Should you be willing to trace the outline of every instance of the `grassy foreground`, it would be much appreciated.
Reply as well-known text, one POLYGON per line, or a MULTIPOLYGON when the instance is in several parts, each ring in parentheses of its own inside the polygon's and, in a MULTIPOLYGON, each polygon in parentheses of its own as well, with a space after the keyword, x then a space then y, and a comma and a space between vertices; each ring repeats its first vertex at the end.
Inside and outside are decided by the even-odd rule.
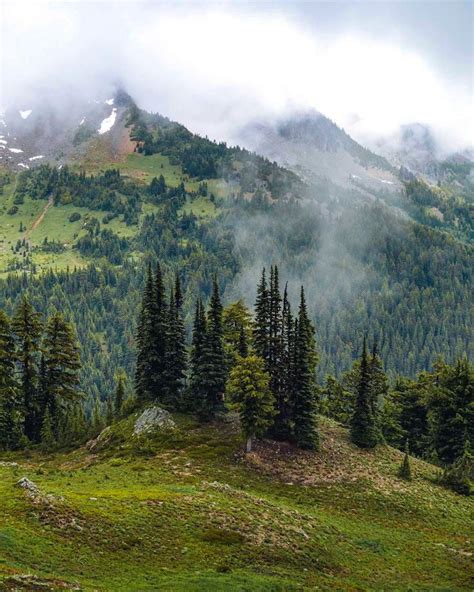
POLYGON ((395 477, 403 455, 387 446, 373 452, 356 451, 348 442, 346 431, 328 420, 322 420, 323 445, 320 453, 299 453, 290 447, 270 442, 261 442, 252 454, 242 457, 240 437, 232 421, 202 428, 186 417, 177 417, 178 430, 146 438, 132 438, 133 417, 113 426, 111 440, 98 451, 85 448, 69 453, 4 455, 0 461, 0 590, 212 590, 267 591, 320 590, 450 591, 471 589, 472 548, 470 548, 473 502, 433 484, 437 469, 420 461, 411 461, 415 479, 408 484, 395 477), (25 475, 39 487, 40 494, 32 496, 14 484, 25 475))

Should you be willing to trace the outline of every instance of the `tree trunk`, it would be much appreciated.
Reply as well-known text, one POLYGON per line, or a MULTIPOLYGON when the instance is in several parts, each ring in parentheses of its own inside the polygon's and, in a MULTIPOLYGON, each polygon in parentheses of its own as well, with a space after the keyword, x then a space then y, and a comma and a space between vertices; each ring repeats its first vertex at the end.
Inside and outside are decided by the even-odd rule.
POLYGON ((245 452, 247 453, 251 452, 252 448, 252 442, 253 436, 248 436, 247 438, 245 452))

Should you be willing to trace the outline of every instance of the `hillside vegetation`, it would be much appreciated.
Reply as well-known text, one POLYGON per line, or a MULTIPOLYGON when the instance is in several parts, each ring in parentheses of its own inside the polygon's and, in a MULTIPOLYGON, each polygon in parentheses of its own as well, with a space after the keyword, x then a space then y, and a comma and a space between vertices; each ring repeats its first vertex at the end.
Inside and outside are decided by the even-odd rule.
POLYGON ((413 481, 407 483, 396 476, 403 454, 386 446, 371 452, 357 450, 350 444, 345 430, 329 420, 321 419, 321 452, 301 452, 287 445, 262 440, 251 455, 242 455, 242 442, 232 418, 203 427, 187 416, 174 416, 177 429, 139 437, 131 436, 136 415, 116 423, 96 447, 48 455, 33 452, 4 457, 0 464, 2 511, 0 518, 0 589, 155 590, 401 590, 469 590, 472 555, 469 515, 473 508, 472 499, 459 496, 435 484, 437 468, 412 458, 413 481), (39 489, 35 492, 15 486, 20 477, 28 477, 39 489))

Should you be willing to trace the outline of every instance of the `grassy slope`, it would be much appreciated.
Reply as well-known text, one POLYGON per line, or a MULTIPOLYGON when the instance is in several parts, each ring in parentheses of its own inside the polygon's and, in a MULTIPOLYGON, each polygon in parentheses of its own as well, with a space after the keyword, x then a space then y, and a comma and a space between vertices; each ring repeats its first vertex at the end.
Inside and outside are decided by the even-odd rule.
MULTIPOLYGON (((82 267, 89 262, 72 247, 77 238, 85 234, 83 226, 88 217, 96 217, 100 222, 108 212, 90 210, 72 205, 61 205, 48 208, 41 222, 32 231, 31 229, 47 205, 47 201, 26 199, 24 204, 18 206, 18 213, 9 216, 7 212, 13 204, 15 181, 4 188, 4 193, 0 198, 0 277, 7 274, 9 263, 23 259, 22 253, 14 253, 11 249, 19 239, 27 238, 33 250, 32 259, 37 266, 38 270, 50 268, 59 269, 82 267), (42 251, 41 246, 46 236, 51 241, 57 241, 66 247, 63 253, 50 253, 42 251), (68 219, 74 211, 81 214, 81 220, 71 223, 68 219), (20 222, 25 230, 20 232, 20 222)), ((199 185, 197 181, 188 179, 179 167, 171 165, 168 158, 159 154, 147 157, 133 153, 124 156, 120 161, 115 162, 105 158, 98 159, 94 167, 86 166, 88 172, 93 173, 109 167, 119 168, 124 174, 148 184, 153 177, 163 174, 168 185, 177 187, 183 180, 189 191, 196 191, 199 185)), ((199 218, 207 218, 216 215, 216 208, 209 198, 201 197, 187 204, 184 209, 188 213, 192 212, 199 218)), ((133 237, 139 229, 137 225, 127 226, 120 216, 103 226, 120 236, 133 237)), ((220 180, 209 180, 209 193, 213 192, 218 197, 226 197, 230 191, 226 183, 220 180)), ((142 206, 142 215, 155 211, 157 207, 147 203, 142 206)))
POLYGON ((432 484, 435 468, 413 459, 414 481, 408 484, 395 478, 402 454, 386 447, 374 453, 353 450, 343 429, 328 421, 323 422, 323 450, 318 454, 298 453, 287 447, 264 442, 245 460, 240 454, 241 441, 231 424, 201 428, 188 418, 179 417, 179 431, 138 442, 130 439, 131 421, 127 419, 114 427, 114 443, 95 455, 84 449, 66 454, 11 457, 19 466, 0 466, 0 495, 3 503, 0 518, 0 588, 10 589, 12 574, 34 574, 39 577, 79 583, 83 590, 381 590, 469 590, 469 517, 473 502, 432 484), (43 492, 55 496, 49 503, 34 503, 14 483, 24 474, 36 482, 43 492))

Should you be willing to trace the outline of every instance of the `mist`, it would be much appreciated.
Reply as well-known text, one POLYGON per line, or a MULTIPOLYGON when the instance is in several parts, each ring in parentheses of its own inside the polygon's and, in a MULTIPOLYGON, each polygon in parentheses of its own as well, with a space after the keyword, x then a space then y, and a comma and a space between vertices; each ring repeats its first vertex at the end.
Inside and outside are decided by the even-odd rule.
MULTIPOLYGON (((374 35, 366 21, 328 18, 328 7, 323 4, 305 5, 311 19, 304 23, 297 11, 277 2, 273 5, 230 3, 211 4, 179 3, 172 7, 159 3, 135 2, 66 2, 7 2, 3 7, 1 57, 2 66, 0 103, 2 107, 28 108, 37 97, 44 97, 58 105, 67 105, 71 97, 104 98, 118 85, 126 89, 142 108, 166 115, 211 138, 232 141, 249 121, 281 116, 303 109, 316 109, 330 118, 364 145, 374 146, 379 138, 393 136, 403 124, 417 122, 428 126, 445 152, 469 147, 474 136, 472 109, 472 51, 465 56, 465 68, 457 60, 456 75, 447 74, 446 65, 422 44, 417 45, 405 37, 401 22, 395 22, 382 34, 374 35)), ((423 39, 424 29, 421 23, 417 34, 423 39)))

